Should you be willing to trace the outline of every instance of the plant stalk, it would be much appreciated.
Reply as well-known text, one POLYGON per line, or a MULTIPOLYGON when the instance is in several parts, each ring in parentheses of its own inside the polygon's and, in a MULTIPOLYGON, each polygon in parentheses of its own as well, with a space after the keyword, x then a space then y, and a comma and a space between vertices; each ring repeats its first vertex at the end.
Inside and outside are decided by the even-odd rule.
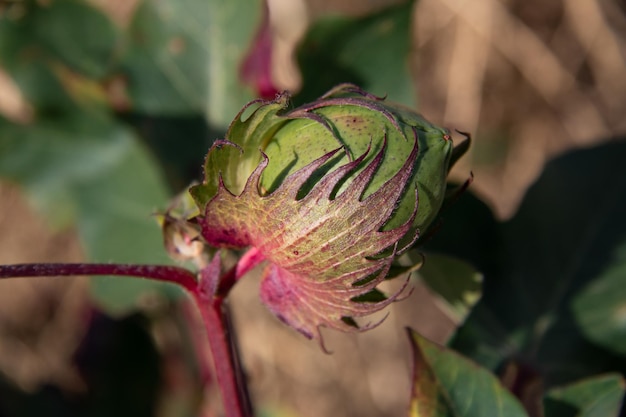
POLYGON ((226 308, 222 299, 216 299, 210 303, 199 293, 194 293, 193 297, 200 311, 207 335, 214 363, 217 382, 220 389, 226 416, 231 417, 252 417, 252 412, 249 406, 250 401, 242 395, 247 392, 239 386, 239 381, 243 380, 243 375, 238 375, 240 370, 236 365, 235 358, 233 354, 234 349, 227 329, 226 308))

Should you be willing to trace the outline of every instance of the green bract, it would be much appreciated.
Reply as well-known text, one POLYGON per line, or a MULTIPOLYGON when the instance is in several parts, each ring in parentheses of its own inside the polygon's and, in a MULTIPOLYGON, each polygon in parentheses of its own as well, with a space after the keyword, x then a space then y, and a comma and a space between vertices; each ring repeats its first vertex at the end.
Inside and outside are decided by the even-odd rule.
POLYGON ((308 337, 316 337, 320 326, 352 331, 359 326, 353 318, 364 316, 381 309, 395 299, 399 292, 387 297, 375 287, 390 274, 392 260, 416 241, 420 232, 427 228, 437 215, 445 197, 446 179, 451 161, 456 157, 448 131, 433 125, 417 114, 405 108, 390 104, 351 85, 345 84, 337 87, 313 103, 290 110, 287 94, 272 101, 254 101, 244 108, 232 123, 224 140, 217 141, 207 154, 204 182, 189 189, 201 212, 197 219, 203 239, 212 247, 252 248, 256 256, 268 261, 261 287, 261 299, 277 316, 308 337))

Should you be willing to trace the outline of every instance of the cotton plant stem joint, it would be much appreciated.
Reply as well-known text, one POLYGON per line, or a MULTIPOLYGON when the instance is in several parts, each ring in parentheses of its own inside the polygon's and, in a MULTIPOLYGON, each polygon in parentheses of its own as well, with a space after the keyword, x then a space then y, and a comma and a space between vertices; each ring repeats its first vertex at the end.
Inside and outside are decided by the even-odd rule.
POLYGON ((222 397, 224 409, 228 417, 253 416, 247 393, 243 386, 243 376, 237 360, 234 356, 236 349, 229 334, 228 312, 224 298, 218 295, 219 282, 229 274, 222 275, 220 254, 218 253, 214 257, 210 264, 200 271, 198 285, 192 296, 200 312, 207 336, 214 363, 216 378, 222 397))

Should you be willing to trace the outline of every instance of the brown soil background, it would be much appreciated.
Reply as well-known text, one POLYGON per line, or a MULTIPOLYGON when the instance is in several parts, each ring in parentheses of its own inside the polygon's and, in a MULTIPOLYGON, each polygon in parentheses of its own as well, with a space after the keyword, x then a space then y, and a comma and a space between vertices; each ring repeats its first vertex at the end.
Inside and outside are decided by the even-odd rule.
MULTIPOLYGON (((499 218, 511 217, 525 190, 538 175, 546 160, 571 148, 590 146, 626 134, 626 3, 616 0, 514 0, 502 1, 420 0, 415 9, 414 51, 411 57, 421 112, 434 122, 473 133, 475 140, 470 154, 454 172, 456 178, 465 179, 471 169, 476 175, 472 190, 488 202, 499 218)), ((452 329, 452 322, 440 311, 426 289, 418 285, 409 299, 394 305, 384 324, 369 332, 352 336, 325 331, 325 344, 334 354, 324 354, 317 344, 308 341, 276 321, 258 302, 258 279, 251 277, 235 288, 232 301, 243 356, 255 402, 284 416, 403 416, 409 393, 409 354, 403 327, 410 325, 436 341, 444 341, 452 329)), ((28 391, 47 381, 76 391, 82 387, 68 361, 84 329, 85 279, 68 280, 16 280, 0 282, 0 371, 28 391)), ((72 230, 52 231, 30 207, 21 192, 12 184, 0 183, 0 263, 81 260, 81 250, 72 230)), ((273 9, 306 20, 331 11, 361 14, 390 3, 382 0, 348 1, 309 0, 299 9, 295 1, 271 1, 273 9)), ((28 108, 0 72, 0 112, 15 120, 28 120, 28 108)), ((286 18, 276 31, 287 52, 306 21, 286 18)), ((278 83, 292 88, 299 81, 286 52, 276 59, 278 83)), ((132 2, 93 0, 124 24, 133 11, 132 2)))

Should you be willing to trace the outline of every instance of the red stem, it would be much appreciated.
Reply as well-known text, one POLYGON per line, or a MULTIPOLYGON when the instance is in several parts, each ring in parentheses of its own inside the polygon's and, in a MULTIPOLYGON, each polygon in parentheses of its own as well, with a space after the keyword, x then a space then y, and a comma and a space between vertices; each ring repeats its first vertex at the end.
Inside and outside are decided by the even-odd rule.
MULTIPOLYGON (((188 270, 180 267, 161 265, 103 264, 45 263, 41 264, 26 264, 0 265, 0 278, 91 275, 127 276, 153 279, 164 282, 175 283, 185 288, 192 297, 200 312, 207 335, 214 362, 217 381, 222 396, 226 417, 251 417, 252 413, 245 390, 240 385, 244 378, 236 372, 242 373, 232 353, 236 350, 228 333, 227 312, 223 304, 224 298, 204 291, 195 274, 188 270)), ((263 257, 253 253, 248 259, 240 268, 235 268, 222 276, 218 281, 227 278, 229 288, 247 271, 263 260, 263 257)))
POLYGON ((225 320, 224 307, 221 298, 215 299, 211 302, 198 292, 192 294, 201 314, 205 326, 214 363, 217 382, 222 396, 226 417, 248 417, 253 416, 247 405, 249 401, 242 397, 243 390, 239 387, 238 382, 242 377, 237 377, 233 352, 225 320))
POLYGON ((33 264, 24 264, 0 265, 0 278, 25 277, 66 276, 89 275, 102 275, 127 276, 152 279, 165 282, 176 283, 191 292, 195 291, 197 284, 197 277, 190 271, 180 267, 161 265, 106 264, 59 263, 35 263, 33 264))

